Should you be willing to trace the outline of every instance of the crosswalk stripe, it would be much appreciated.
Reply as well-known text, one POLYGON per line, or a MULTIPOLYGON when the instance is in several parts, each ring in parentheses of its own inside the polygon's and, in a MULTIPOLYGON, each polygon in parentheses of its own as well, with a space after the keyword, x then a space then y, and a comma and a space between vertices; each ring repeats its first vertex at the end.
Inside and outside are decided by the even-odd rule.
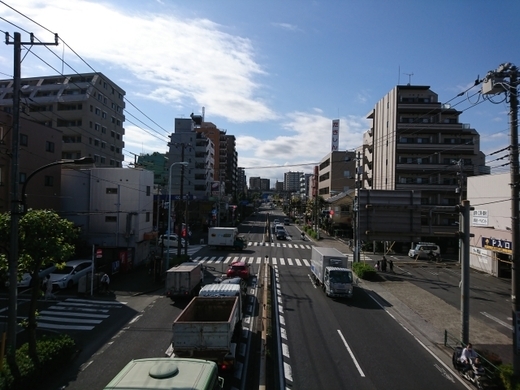
POLYGON ((125 306, 127 302, 109 301, 100 301, 84 299, 69 298, 56 303, 41 311, 38 317, 38 328, 60 330, 89 331, 109 317, 109 309, 119 309, 125 306))
POLYGON ((288 258, 287 260, 289 265, 293 266, 291 265, 293 265, 292 259, 288 258))
POLYGON ((280 261, 281 265, 285 265, 285 261, 284 258, 280 258, 280 261))
POLYGON ((310 263, 305 259, 303 259, 303 264, 304 262, 305 266, 310 267, 310 263))
POLYGON ((276 258, 272 258, 271 261, 272 259, 272 264, 275 265, 277 265, 277 261, 276 258))
POLYGON ((301 266, 301 263, 299 259, 295 259, 295 261, 297 265, 297 266, 301 266))
POLYGON ((226 264, 230 262, 231 261, 231 257, 227 257, 225 261, 223 262, 226 264))

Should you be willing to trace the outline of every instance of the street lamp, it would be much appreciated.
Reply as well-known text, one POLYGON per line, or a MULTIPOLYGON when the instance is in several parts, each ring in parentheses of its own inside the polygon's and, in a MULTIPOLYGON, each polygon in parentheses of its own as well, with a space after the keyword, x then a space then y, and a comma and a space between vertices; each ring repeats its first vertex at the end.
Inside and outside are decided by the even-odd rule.
MULTIPOLYGON (((17 271, 19 250, 18 235, 18 216, 13 214, 11 224, 11 234, 9 262, 9 284, 8 331, 8 344, 10 348, 16 349, 17 308, 17 271)), ((71 164, 78 165, 91 164, 95 161, 90 157, 83 157, 78 159, 69 159, 59 160, 40 167, 31 173, 24 181, 21 192, 21 208, 18 210, 21 215, 25 214, 27 210, 26 203, 26 195, 25 190, 31 178, 41 171, 56 165, 71 164)))
MULTIPOLYGON (((169 265, 170 249, 170 241, 169 237, 171 234, 171 205, 172 201, 171 196, 171 184, 172 178, 171 180, 172 167, 176 165, 180 165, 184 168, 190 163, 183 161, 179 162, 175 162, 170 165, 169 170, 169 196, 168 201, 169 199, 168 206, 168 240, 167 251, 166 262, 164 265, 164 270, 166 271, 169 265)), ((179 240, 178 245, 180 244, 180 234, 179 236, 179 240)), ((181 187, 183 179, 181 176, 181 187)), ((181 196, 182 198, 182 193, 181 196)))
POLYGON ((25 190, 30 179, 38 173, 43 170, 53 166, 66 164, 83 165, 88 165, 94 163, 94 159, 90 157, 83 157, 78 159, 64 159, 53 162, 38 168, 29 175, 24 182, 22 188, 21 192, 22 200, 22 211, 21 209, 22 214, 25 214, 27 210, 26 205, 26 194, 25 190))

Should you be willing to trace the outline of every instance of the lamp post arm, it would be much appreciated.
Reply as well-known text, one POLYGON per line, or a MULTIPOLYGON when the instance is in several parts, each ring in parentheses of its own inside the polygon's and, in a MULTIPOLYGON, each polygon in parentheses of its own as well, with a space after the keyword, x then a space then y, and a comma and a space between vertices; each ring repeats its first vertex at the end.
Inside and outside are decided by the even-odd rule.
POLYGON ((40 167, 35 170, 31 173, 29 175, 24 181, 21 191, 22 213, 26 213, 26 188, 29 181, 33 177, 38 173, 44 170, 53 166, 66 164, 83 165, 90 164, 94 162, 92 158, 88 157, 81 157, 83 158, 76 159, 58 160, 40 167))

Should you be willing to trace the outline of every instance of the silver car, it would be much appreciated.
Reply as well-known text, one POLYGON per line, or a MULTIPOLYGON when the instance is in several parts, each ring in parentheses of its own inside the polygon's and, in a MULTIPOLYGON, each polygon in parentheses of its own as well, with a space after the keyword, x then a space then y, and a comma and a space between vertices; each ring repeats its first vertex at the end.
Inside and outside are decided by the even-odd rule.
POLYGON ((66 262, 64 268, 58 268, 53 272, 49 274, 50 282, 53 286, 53 289, 62 289, 71 288, 78 283, 81 278, 92 272, 92 260, 73 260, 66 262))

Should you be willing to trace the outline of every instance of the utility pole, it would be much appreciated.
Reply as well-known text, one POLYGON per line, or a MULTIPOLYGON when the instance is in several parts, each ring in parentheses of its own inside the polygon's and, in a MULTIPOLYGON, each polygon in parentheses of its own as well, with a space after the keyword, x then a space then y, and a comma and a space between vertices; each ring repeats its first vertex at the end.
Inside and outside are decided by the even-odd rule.
MULTIPOLYGON (((181 204, 179 203, 177 210, 176 219, 179 227, 178 232, 177 258, 180 258, 181 254, 181 250, 183 246, 182 243, 182 224, 181 220, 182 212, 181 204)), ((184 171, 185 167, 183 163, 181 167, 180 191, 180 197, 179 202, 183 201, 184 179, 184 171)), ((184 161, 185 144, 183 142, 181 145, 181 161, 184 161)))
POLYGON ((356 185, 355 208, 356 213, 355 218, 356 218, 354 235, 355 237, 355 243, 354 262, 360 262, 361 241, 360 239, 361 235, 360 228, 360 200, 361 178, 361 164, 360 166, 361 158, 359 150, 356 157, 356 185))
POLYGON ((483 81, 482 94, 497 94, 502 92, 509 93, 510 111, 510 145, 509 149, 511 190, 511 223, 512 261, 511 296, 513 327, 513 373, 516 378, 520 378, 520 305, 516 295, 520 292, 520 211, 519 202, 520 198, 519 194, 520 188, 518 133, 518 69, 515 65, 508 63, 503 63, 495 70, 488 73, 483 81), (509 76, 509 84, 505 79, 509 76))
POLYGON ((469 306, 470 280, 469 276, 470 260, 470 237, 472 236, 470 233, 470 211, 474 209, 470 205, 469 200, 463 200, 458 208, 461 216, 462 224, 458 226, 462 229, 459 235, 459 244, 461 248, 460 252, 461 258, 460 260, 461 264, 461 340, 466 346, 469 342, 469 306))
POLYGON ((8 358, 14 360, 16 348, 17 316, 17 268, 19 252, 18 233, 20 214, 20 203, 18 186, 19 178, 19 150, 20 104, 21 64, 21 45, 58 45, 58 35, 55 33, 55 42, 51 43, 35 42, 33 34, 31 33, 29 42, 22 42, 20 33, 14 33, 14 42, 10 41, 9 32, 5 32, 5 43, 8 45, 12 44, 14 49, 13 64, 13 121, 11 145, 11 156, 12 156, 10 173, 11 177, 11 198, 10 249, 8 262, 9 272, 8 282, 9 286, 7 340, 8 354, 8 358))

